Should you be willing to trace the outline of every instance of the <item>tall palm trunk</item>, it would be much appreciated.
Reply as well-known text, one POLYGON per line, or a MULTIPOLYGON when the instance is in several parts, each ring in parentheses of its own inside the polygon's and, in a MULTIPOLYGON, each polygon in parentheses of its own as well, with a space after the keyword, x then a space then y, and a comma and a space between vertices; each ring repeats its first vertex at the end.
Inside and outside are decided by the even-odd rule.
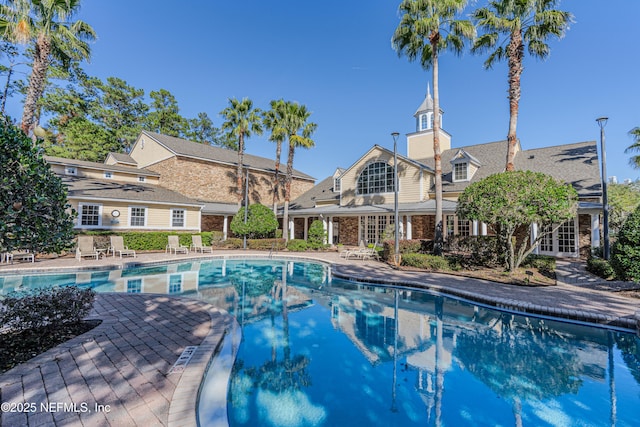
POLYGON ((433 102, 434 100, 433 142, 435 177, 435 203, 436 207, 435 218, 435 227, 434 254, 439 255, 442 253, 443 239, 443 222, 442 201, 443 197, 442 178, 441 152, 440 145, 440 126, 439 87, 438 45, 440 37, 438 32, 431 34, 430 41, 432 48, 433 81, 434 91, 433 102))
POLYGON ((27 134, 32 130, 35 124, 34 120, 37 107, 37 101, 41 98, 44 88, 49 61, 49 55, 51 51, 51 40, 44 35, 40 35, 35 45, 35 52, 33 60, 33 65, 26 96, 23 110, 23 114, 21 128, 27 134))
POLYGON ((288 213, 289 205, 291 194, 291 184, 293 172, 293 163, 295 148, 295 146, 290 142, 289 146, 286 176, 285 189, 285 200, 284 204, 283 225, 283 232, 285 240, 287 241, 289 240, 288 213))
POLYGON ((238 201, 238 207, 240 207, 242 203, 243 195, 242 191, 243 185, 243 171, 244 143, 244 133, 240 132, 239 136, 238 149, 238 162, 236 176, 236 180, 237 186, 236 190, 238 201))
POLYGON ((277 204, 279 200, 279 193, 280 189, 279 180, 279 175, 280 161, 282 146, 282 142, 277 140, 276 145, 275 172, 274 174, 273 197, 273 211, 277 216, 277 204))
POLYGON ((507 138, 508 142, 508 148, 506 160, 506 171, 511 171, 515 170, 514 162, 516 153, 517 141, 516 129, 518 116, 519 102, 521 95, 521 75, 523 71, 522 61, 524 53, 524 45, 520 26, 512 30, 510 41, 507 48, 509 73, 509 102, 510 112, 509 129, 507 138))

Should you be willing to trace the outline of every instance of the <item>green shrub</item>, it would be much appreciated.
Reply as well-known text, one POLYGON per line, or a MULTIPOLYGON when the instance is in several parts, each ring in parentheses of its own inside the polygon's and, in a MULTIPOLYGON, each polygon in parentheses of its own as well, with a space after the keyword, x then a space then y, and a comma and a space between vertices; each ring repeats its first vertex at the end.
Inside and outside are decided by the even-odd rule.
POLYGON ((496 236, 454 236, 447 239, 448 250, 452 252, 462 253, 467 256, 466 261, 472 265, 490 267, 504 264, 504 251, 500 250, 500 246, 496 236))
POLYGON ((249 249, 262 250, 272 250, 270 249, 278 250, 282 250, 286 247, 286 243, 285 239, 276 239, 270 238, 272 239, 250 239, 246 242, 249 249))
POLYGON ((637 207, 627 218, 619 231, 617 241, 612 245, 610 263, 619 278, 623 280, 628 280, 636 282, 640 282, 640 207, 637 207))
MULTIPOLYGON (((423 240, 414 239, 410 240, 399 240, 399 250, 400 254, 421 253, 428 253, 432 252, 433 246, 433 241, 429 240, 423 240)), ((386 240, 383 243, 382 259, 386 261, 393 258, 395 247, 395 240, 386 240)))
POLYGON ((12 331, 21 331, 43 327, 49 325, 53 326, 80 322, 89 312, 92 308, 96 292, 89 288, 81 288, 73 286, 14 292, 0 299, 0 329, 5 328, 12 331))
POLYGON ((325 242, 327 234, 324 228, 323 222, 320 220, 314 220, 311 224, 308 231, 308 235, 307 244, 310 249, 320 249, 325 247, 325 242))
POLYGON ((243 206, 233 218, 230 224, 230 228, 233 233, 238 236, 246 236, 249 238, 261 238, 274 237, 278 224, 276 217, 271 209, 261 204, 257 203, 249 206, 247 216, 247 220, 245 224, 245 209, 243 206))
POLYGON ((526 268, 534 268, 543 273, 554 273, 556 266, 556 260, 554 257, 543 255, 529 254, 524 260, 521 265, 521 267, 526 268))
POLYGON ((408 253, 403 255, 402 256, 401 265, 431 270, 436 270, 445 271, 450 270, 449 262, 447 258, 428 254, 416 253, 408 253))
POLYGON ((609 262, 601 258, 594 257, 590 257, 587 261, 587 265, 586 270, 602 278, 607 279, 611 278, 615 273, 614 269, 612 267, 609 262))
POLYGON ((290 251, 294 251, 299 252, 306 251, 308 248, 307 242, 305 240, 301 239, 293 239, 288 241, 287 248, 290 251))

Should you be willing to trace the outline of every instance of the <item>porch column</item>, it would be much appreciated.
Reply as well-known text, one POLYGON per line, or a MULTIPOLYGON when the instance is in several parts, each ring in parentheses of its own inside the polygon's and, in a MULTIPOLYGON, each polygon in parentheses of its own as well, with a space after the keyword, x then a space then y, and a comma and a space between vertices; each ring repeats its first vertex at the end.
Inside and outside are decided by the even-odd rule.
POLYGON ((326 220, 327 240, 326 244, 333 244, 333 218, 329 216, 326 220))
POLYGON ((479 224, 477 220, 473 220, 472 222, 472 226, 471 235, 474 236, 478 236, 479 232, 479 224))
POLYGON ((289 227, 288 225, 289 233, 289 240, 294 239, 294 220, 291 216, 289 219, 289 227))
POLYGON ((304 231, 303 236, 304 240, 307 240, 308 238, 308 222, 309 218, 304 218, 304 231))
POLYGON ((480 235, 485 236, 487 235, 487 225, 485 223, 481 223, 480 231, 480 235))
MULTIPOLYGON (((537 223, 533 223, 531 226, 531 235, 530 240, 532 244, 537 238, 538 236, 538 227, 537 223)), ((537 255, 539 254, 539 244, 537 244, 534 249, 533 253, 537 255)))
POLYGON ((600 240, 600 214, 591 214, 591 248, 599 248, 601 243, 600 240))
POLYGON ((406 238, 407 240, 411 240, 412 238, 412 228, 411 215, 407 215, 406 218, 407 227, 406 234, 406 238))
POLYGON ((228 232, 228 216, 225 215, 224 217, 223 224, 223 240, 227 240, 228 232))

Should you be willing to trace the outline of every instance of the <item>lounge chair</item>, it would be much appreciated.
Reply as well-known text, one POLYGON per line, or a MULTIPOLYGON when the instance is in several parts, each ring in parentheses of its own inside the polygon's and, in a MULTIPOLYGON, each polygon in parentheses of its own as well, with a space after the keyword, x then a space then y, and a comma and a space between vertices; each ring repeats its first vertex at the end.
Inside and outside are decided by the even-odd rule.
MULTIPOLYGON (((358 258, 360 255, 362 253, 367 249, 365 245, 363 240, 360 240, 359 247, 355 249, 344 251, 344 257, 345 259, 349 259, 349 257, 353 257, 358 258)), ((341 255, 342 257, 342 252, 341 255)))
POLYGON ((184 252, 182 253, 188 254, 189 250, 186 246, 181 245, 179 242, 179 236, 175 235, 171 235, 169 236, 168 237, 168 243, 166 247, 165 253, 169 252, 170 253, 172 252, 176 254, 179 252, 184 252))
POLYGON ((110 242, 111 246, 110 249, 113 253, 113 257, 115 258, 117 252, 118 254, 119 252, 120 258, 127 255, 131 255, 136 258, 135 250, 131 250, 126 246, 124 246, 123 240, 123 236, 110 236, 110 242))
POLYGON ((203 246, 202 242, 202 238, 201 235, 192 235, 192 243, 190 247, 190 249, 195 251, 196 252, 200 252, 202 253, 207 252, 211 252, 212 254, 212 247, 208 246, 203 246))
POLYGON ((78 236, 77 241, 76 254, 76 258, 80 261, 84 257, 93 257, 97 260, 99 257, 99 253, 96 248, 94 244, 94 240, 93 236, 78 236))

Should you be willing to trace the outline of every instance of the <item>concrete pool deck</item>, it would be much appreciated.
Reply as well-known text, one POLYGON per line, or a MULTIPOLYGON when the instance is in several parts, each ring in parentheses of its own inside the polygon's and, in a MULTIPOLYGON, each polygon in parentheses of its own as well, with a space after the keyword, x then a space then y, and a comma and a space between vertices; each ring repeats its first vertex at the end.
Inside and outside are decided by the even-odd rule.
MULTIPOLYGON (((234 327, 234 318, 204 302, 164 295, 107 293, 97 295, 91 318, 103 320, 99 326, 0 375, 0 401, 14 406, 2 410, 0 421, 3 426, 98 425, 122 426, 196 425, 196 393, 209 361, 221 342, 226 331, 234 327), (172 368, 186 349, 198 346, 187 366, 172 373, 172 368), (36 405, 25 409, 24 403, 36 405), (19 405, 27 411, 17 411, 19 405)), ((640 300, 615 293, 610 289, 626 289, 630 284, 605 282, 590 275, 574 262, 562 260, 558 262, 558 285, 546 287, 523 287, 443 274, 397 270, 377 261, 345 260, 335 252, 304 254, 281 252, 274 256, 295 259, 314 259, 332 264, 333 276, 350 279, 413 286, 438 291, 505 309, 591 322, 637 330, 640 300)), ((139 264, 209 258, 211 254, 170 255, 162 253, 146 253, 134 258, 111 258, 78 261, 74 258, 62 258, 0 266, 0 275, 93 268, 122 267, 132 263, 139 264)), ((254 251, 218 251, 212 257, 265 257, 267 253, 254 251)))

